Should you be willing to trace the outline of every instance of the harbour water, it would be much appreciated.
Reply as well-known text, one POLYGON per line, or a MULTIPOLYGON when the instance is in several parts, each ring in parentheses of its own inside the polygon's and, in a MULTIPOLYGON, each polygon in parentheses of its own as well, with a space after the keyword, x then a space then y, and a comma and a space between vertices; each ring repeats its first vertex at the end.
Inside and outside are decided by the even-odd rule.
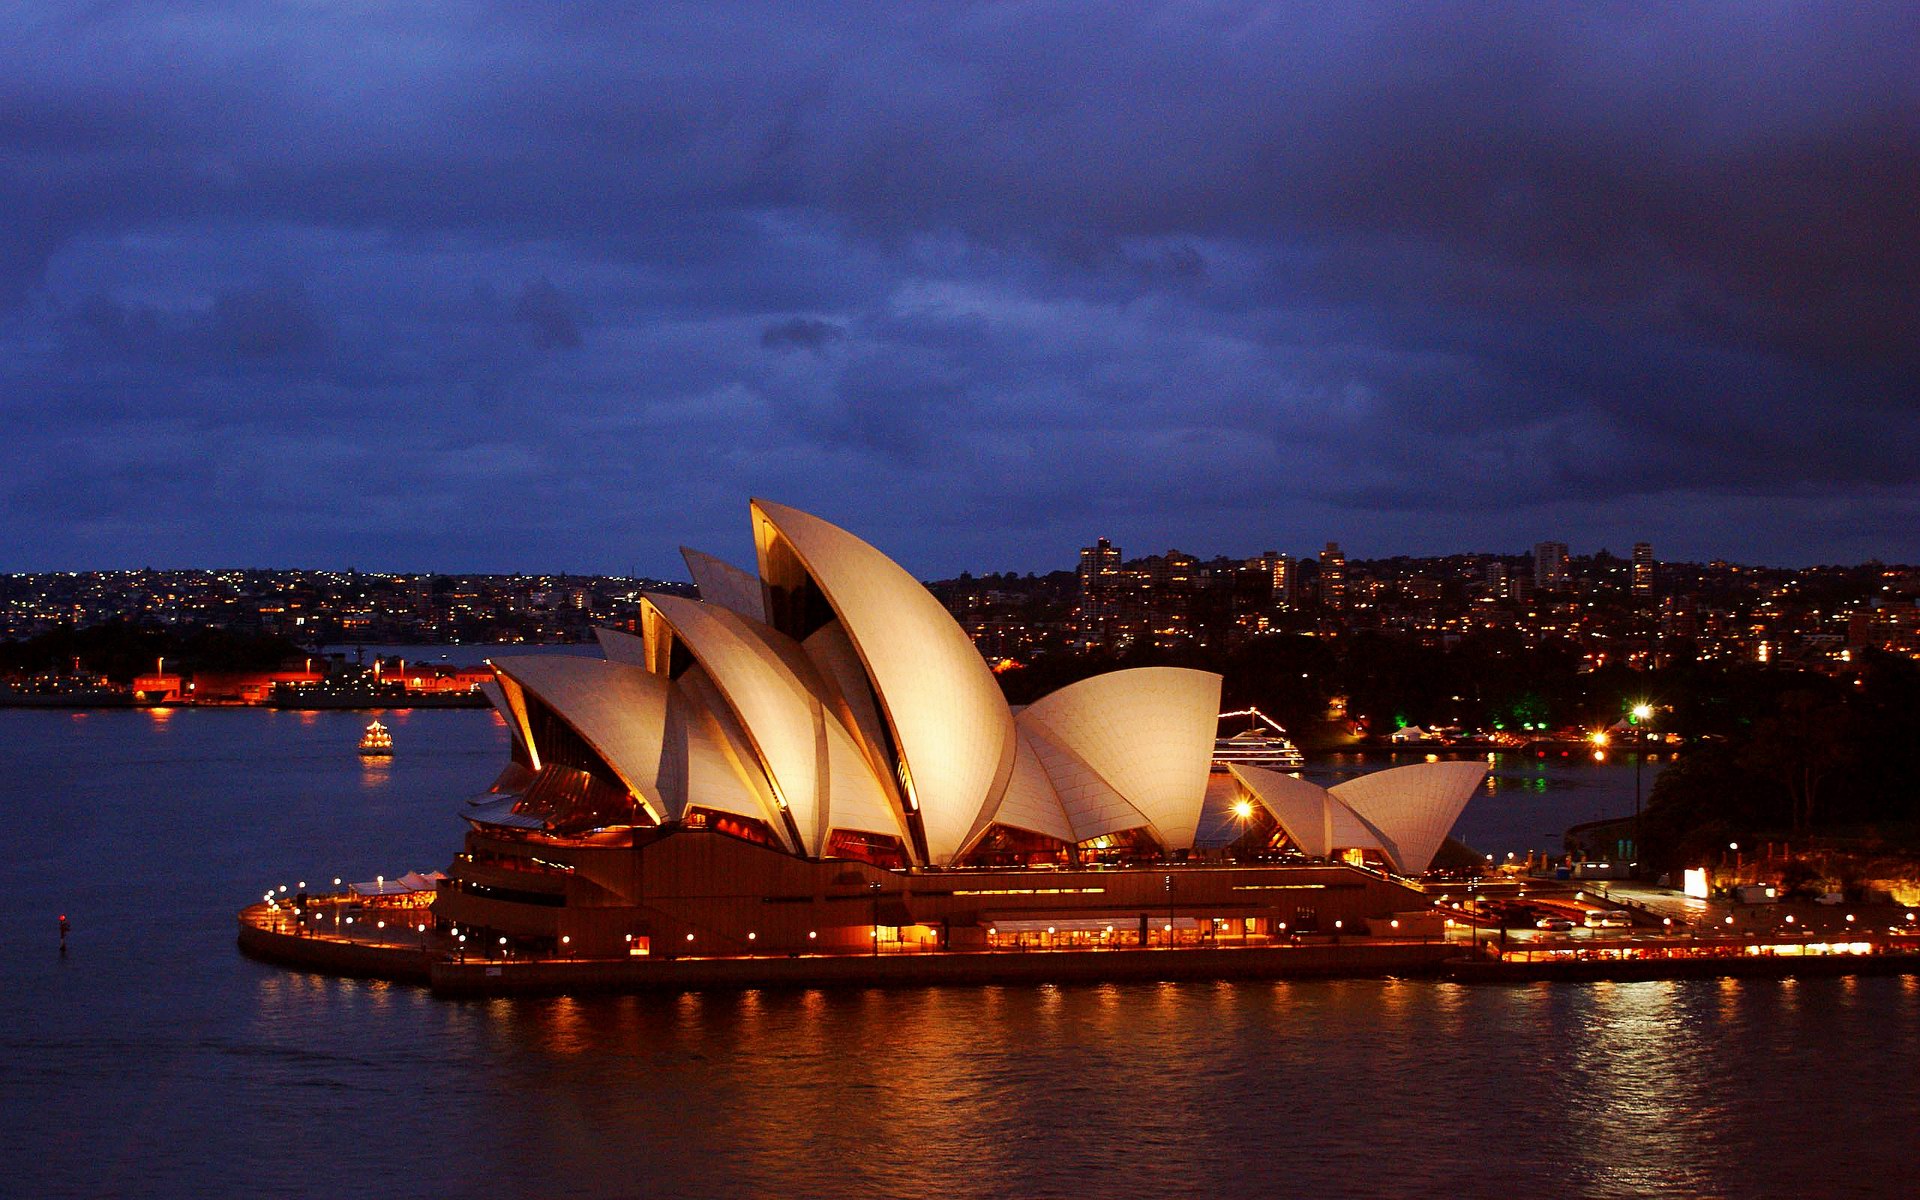
MULTIPOLYGON (((462 832, 454 808, 493 777, 506 734, 484 710, 386 713, 399 752, 389 764, 363 762, 353 751, 365 714, 225 710, 68 713, 0 710, 0 798, 12 847, 0 860, 0 1116, 0 1194, 12 1196, 893 1196, 1848 1195, 1911 1195, 1920 1054, 1920 980, 1896 978, 1497 987, 1367 981, 731 994, 448 1002, 404 986, 305 976, 244 960, 234 951, 232 911, 269 887, 444 866, 462 832), (73 922, 69 954, 58 955, 57 917, 73 922)), ((1489 851, 1542 845, 1542 833, 1632 808, 1631 766, 1509 763, 1457 830, 1489 851)))

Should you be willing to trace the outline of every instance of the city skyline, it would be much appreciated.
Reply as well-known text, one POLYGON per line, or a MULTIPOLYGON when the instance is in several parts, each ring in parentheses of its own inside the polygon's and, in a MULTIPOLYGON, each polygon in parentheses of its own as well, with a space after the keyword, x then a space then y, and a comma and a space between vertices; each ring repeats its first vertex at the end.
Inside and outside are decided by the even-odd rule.
POLYGON ((1887 6, 1790 7, 1747 21, 1713 9, 1344 6, 1327 11, 1135 6, 1093 14, 990 6, 933 14, 819 5, 534 15, 476 4, 432 4, 338 20, 326 10, 134 5, 28 13, 0 57, 0 204, 0 411, 8 419, 0 571, 243 561, 663 573, 681 540, 743 559, 730 501, 758 494, 864 528, 922 578, 993 560, 1021 568, 1099 528, 1128 545, 1341 545, 1370 556, 1480 546, 1658 544, 1673 558, 1788 563, 1920 560, 1920 359, 1916 13, 1887 6))
MULTIPOLYGON (((593 570, 541 565, 514 568, 446 567, 429 564, 321 564, 292 562, 260 563, 141 563, 136 565, 0 570, 0 578, 158 574, 295 574, 405 578, 584 579, 684 585, 694 582, 675 549, 674 560, 657 573, 635 569, 593 570)), ((1535 561, 1542 546, 1561 546, 1569 562, 1607 558, 1632 566, 1640 549, 1655 550, 1654 544, 1639 538, 1618 548, 1603 544, 1590 547, 1546 540, 1518 547, 1478 547, 1383 553, 1348 553, 1349 543, 1339 541, 1257 550, 1252 547, 1265 544, 1257 536, 1244 545, 1199 551, 1200 540, 1190 537, 1165 546, 1128 542, 1101 533, 1091 540, 1111 544, 1129 563, 1171 553, 1188 555, 1201 562, 1238 561, 1276 554, 1294 563, 1317 561, 1328 547, 1340 551, 1342 562, 1357 566, 1402 561, 1435 563, 1458 559, 1535 561)), ((1874 566, 1906 571, 1920 564, 1875 558, 1797 563, 1741 560, 1720 554, 1685 558, 1660 555, 1650 561, 1661 565, 1699 567, 1720 566, 1767 572, 1845 570, 1874 566)), ((948 574, 919 576, 929 583, 950 583, 967 577, 1071 575, 1087 547, 1068 549, 1063 545, 1037 564, 960 563, 948 574)), ((737 558, 752 559, 750 547, 737 558)))
MULTIPOLYGON (((927 583, 992 663, 1065 653, 1242 646, 1267 634, 1380 634, 1432 647, 1486 635, 1533 648, 1558 642, 1593 669, 1611 661, 1639 671, 1677 662, 1747 661, 1844 672, 1866 648, 1920 655, 1920 569, 1886 564, 1790 569, 1661 560, 1650 543, 1636 542, 1630 555, 1572 555, 1562 541, 1538 542, 1529 553, 1350 559, 1335 542, 1302 557, 1274 551, 1203 559, 1177 550, 1130 555, 1105 537, 1079 549, 1077 565, 1036 573, 968 572, 927 583)), ((600 628, 633 629, 647 594, 696 595, 696 582, 568 574, 403 573, 227 569, 0 576, 0 647, 14 646, 63 629, 107 624, 276 635, 308 645, 582 642, 600 628)), ((707 565, 709 584, 732 569, 701 552, 687 552, 692 575, 707 565)))

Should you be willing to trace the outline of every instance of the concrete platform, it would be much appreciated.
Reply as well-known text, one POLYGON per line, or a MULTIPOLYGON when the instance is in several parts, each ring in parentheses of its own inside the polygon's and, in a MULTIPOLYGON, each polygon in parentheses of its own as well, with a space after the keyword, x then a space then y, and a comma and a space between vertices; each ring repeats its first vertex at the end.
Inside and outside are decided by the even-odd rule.
POLYGON ((559 959, 459 959, 406 942, 404 935, 385 941, 351 941, 334 936, 298 932, 257 905, 239 915, 239 948, 253 958, 299 969, 420 984, 447 996, 745 989, 767 987, 847 987, 1170 981, 1181 980, 1436 976, 1459 948, 1448 943, 1362 939, 1298 946, 946 952, 705 958, 559 959))

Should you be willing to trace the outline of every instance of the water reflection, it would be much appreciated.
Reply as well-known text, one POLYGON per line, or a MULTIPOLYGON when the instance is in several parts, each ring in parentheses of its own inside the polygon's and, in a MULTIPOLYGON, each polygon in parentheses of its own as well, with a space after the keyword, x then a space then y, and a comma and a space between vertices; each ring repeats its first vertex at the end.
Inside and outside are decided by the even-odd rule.
MULTIPOLYGON (((444 1196, 1051 1196, 1700 1195, 1898 1191, 1911 1176, 1912 1079, 1920 1076, 1920 979, 1500 987, 1349 981, 1020 987, 440 1001, 417 989, 276 970, 235 954, 231 910, 270 883, 363 878, 442 861, 460 830, 446 803, 498 768, 506 734, 470 713, 418 711, 377 803, 353 751, 360 714, 263 715, 186 709, 162 718, 144 710, 68 716, 0 711, 16 852, 0 862, 0 975, 10 1018, 0 1025, 0 1105, 9 1116, 9 1196, 298 1195, 405 1191, 444 1196), (39 905, 59 899, 76 920, 74 953, 57 959, 39 905)), ((1531 766, 1474 802, 1553 828, 1531 766)), ((1592 795, 1572 773, 1552 785, 1592 795)))
MULTIPOLYGON (((1749 1194, 1786 1174, 1835 1182, 1843 1164, 1773 1130, 1808 1087, 1843 1090, 1856 1121, 1866 1105, 1906 1105, 1907 1075, 1920 1061, 1911 1028, 1888 1040, 1885 1074, 1826 1076, 1851 1029, 1835 1018, 1853 1005, 1911 1017, 1920 1002, 1915 980, 1609 984, 1590 987, 1481 988, 1419 981, 1328 981, 908 990, 792 991, 442 1002, 411 988, 263 970, 250 995, 251 1021, 206 1044, 228 1066, 189 1064, 168 1102, 249 1130, 256 1119, 336 1120, 431 1093, 435 1124, 489 1132, 442 1148, 378 1128, 358 1135, 339 1168, 358 1180, 405 1161, 416 1183, 456 1195, 629 1194, 671 1185, 697 1195, 1338 1195, 1467 1193, 1618 1195, 1749 1194), (239 1062, 249 1115, 190 1083, 239 1062)), ((329 1150, 283 1149, 297 1169, 320 1170, 329 1150)))

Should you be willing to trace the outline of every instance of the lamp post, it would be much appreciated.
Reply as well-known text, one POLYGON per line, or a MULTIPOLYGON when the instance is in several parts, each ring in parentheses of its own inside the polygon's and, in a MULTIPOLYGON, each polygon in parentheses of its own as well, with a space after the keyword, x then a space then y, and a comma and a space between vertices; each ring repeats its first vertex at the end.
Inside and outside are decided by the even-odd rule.
MULTIPOLYGON (((1641 816, 1642 812, 1642 774, 1645 756, 1644 743, 1644 731, 1636 728, 1635 783, 1635 806, 1633 832, 1633 856, 1629 867, 1637 876, 1637 864, 1642 852, 1641 816)), ((1633 706, 1630 712, 1631 722, 1637 727, 1650 720, 1655 710, 1650 704, 1643 702, 1633 706)))

